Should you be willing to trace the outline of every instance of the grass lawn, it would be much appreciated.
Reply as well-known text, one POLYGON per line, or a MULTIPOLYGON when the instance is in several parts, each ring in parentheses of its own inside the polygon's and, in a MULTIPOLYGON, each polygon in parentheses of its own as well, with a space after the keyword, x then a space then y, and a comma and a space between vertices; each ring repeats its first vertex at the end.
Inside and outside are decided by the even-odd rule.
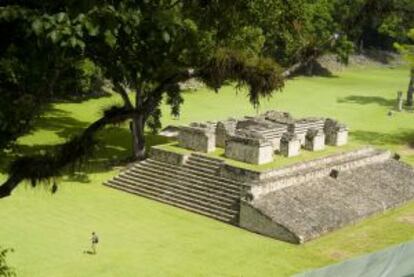
MULTIPOLYGON (((41 188, 33 190, 28 185, 20 187, 10 198, 0 200, 0 245, 14 248, 15 252, 8 256, 9 263, 16 268, 19 276, 239 276, 286 276, 312 268, 319 267, 405 241, 414 239, 414 202, 335 232, 301 246, 288 244, 264 237, 183 210, 101 186, 102 182, 114 176, 118 170, 109 163, 110 159, 123 159, 130 151, 131 143, 126 126, 108 127, 101 135, 108 143, 101 146, 93 160, 88 167, 72 175, 64 176, 59 180, 59 192, 54 195, 41 188), (82 253, 89 248, 89 239, 91 231, 96 231, 100 237, 98 255, 93 256, 82 253)), ((288 82, 283 92, 268 100, 264 100, 258 111, 251 107, 241 90, 237 95, 231 87, 224 88, 219 94, 206 90, 186 93, 181 119, 177 120, 170 117, 167 107, 163 108, 163 125, 187 123, 193 121, 222 119, 231 116, 251 115, 270 109, 288 110, 295 116, 330 116, 345 122, 350 128, 352 145, 371 144, 401 153, 404 160, 414 165, 414 152, 409 145, 414 139, 414 114, 409 112, 397 113, 390 117, 386 114, 393 108, 397 91, 406 89, 408 80, 408 69, 371 68, 367 69, 350 69, 333 78, 299 78, 288 82)), ((19 153, 31 153, 41 151, 79 131, 98 116, 103 107, 119 99, 115 96, 85 102, 81 104, 63 103, 53 105, 46 116, 38 122, 37 131, 19 140, 19 153)), ((7 163, 16 153, 1 153, 0 165, 3 169, 7 163)), ((158 144, 167 142, 156 136, 149 136, 148 144, 158 144)), ((0 182, 6 178, 0 175, 0 182)))

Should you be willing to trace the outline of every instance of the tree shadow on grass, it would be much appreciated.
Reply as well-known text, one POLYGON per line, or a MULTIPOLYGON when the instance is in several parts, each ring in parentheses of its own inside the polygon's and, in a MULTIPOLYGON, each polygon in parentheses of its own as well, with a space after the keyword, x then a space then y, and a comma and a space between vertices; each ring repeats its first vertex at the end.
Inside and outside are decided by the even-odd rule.
MULTIPOLYGON (((84 183, 89 183, 88 173, 96 173, 105 172, 111 170, 113 166, 120 165, 124 165, 131 160, 132 154, 132 139, 131 134, 128 128, 121 126, 107 126, 104 130, 100 131, 97 135, 99 142, 91 157, 86 163, 74 168, 69 168, 63 173, 69 181, 74 181, 84 183)), ((76 118, 71 117, 69 112, 54 108, 50 108, 47 112, 45 117, 40 118, 36 125, 35 131, 32 133, 44 131, 53 132, 65 142, 76 135, 80 135, 83 131, 90 123, 77 120, 76 118)), ((37 144, 19 144, 10 152, 0 156, 0 173, 7 173, 7 168, 10 163, 18 157, 45 153, 54 149, 57 144, 44 144, 33 142, 37 144)), ((148 134, 146 136, 146 143, 147 149, 154 145, 170 142, 168 139, 157 135, 148 134)))
POLYGON ((344 98, 340 98, 336 101, 339 103, 347 103, 365 105, 371 104, 375 104, 386 107, 391 108, 395 106, 396 102, 396 100, 392 99, 387 99, 382 97, 374 96, 368 96, 352 95, 344 98))
POLYGON ((406 129, 400 131, 397 133, 381 133, 377 132, 365 131, 360 130, 351 132, 350 137, 354 140, 366 144, 382 146, 389 145, 409 145, 414 148, 414 130, 406 129))

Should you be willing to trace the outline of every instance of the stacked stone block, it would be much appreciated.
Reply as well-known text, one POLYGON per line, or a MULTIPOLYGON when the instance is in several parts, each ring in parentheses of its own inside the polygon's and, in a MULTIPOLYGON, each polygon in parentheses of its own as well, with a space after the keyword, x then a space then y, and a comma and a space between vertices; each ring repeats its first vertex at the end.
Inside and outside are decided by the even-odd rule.
POLYGON ((292 157, 300 155, 301 142, 300 141, 296 134, 292 133, 285 133, 282 137, 280 147, 280 152, 283 156, 288 157, 292 157))
POLYGON ((263 164, 271 162, 273 159, 273 149, 272 144, 268 141, 259 133, 252 131, 240 131, 236 131, 235 135, 229 137, 226 142, 225 151, 225 156, 231 159, 248 163, 255 164, 263 164))
POLYGON ((333 119, 326 119, 324 126, 324 130, 326 137, 326 144, 334 146, 341 146, 347 144, 348 138, 348 130, 345 125, 340 123, 337 121, 333 119))
POLYGON ((319 118, 306 118, 302 119, 296 120, 292 123, 290 123, 288 128, 289 132, 296 134, 300 141, 302 146, 304 146, 306 141, 306 135, 308 130, 310 129, 323 130, 324 126, 324 120, 319 118))
POLYGON ((226 147, 225 146, 225 142, 228 137, 234 135, 238 121, 235 119, 230 118, 230 119, 223 121, 218 122, 216 126, 216 146, 222 148, 226 147))
POLYGON ((199 123, 191 123, 190 126, 184 126, 180 128, 180 132, 178 138, 179 146, 188 149, 192 150, 206 153, 214 151, 216 145, 215 124, 211 123, 205 123, 207 124, 199 123))
POLYGON ((311 128, 313 129, 309 129, 306 135, 305 142, 305 149, 311 151, 320 151, 325 149, 325 135, 322 130, 311 128))

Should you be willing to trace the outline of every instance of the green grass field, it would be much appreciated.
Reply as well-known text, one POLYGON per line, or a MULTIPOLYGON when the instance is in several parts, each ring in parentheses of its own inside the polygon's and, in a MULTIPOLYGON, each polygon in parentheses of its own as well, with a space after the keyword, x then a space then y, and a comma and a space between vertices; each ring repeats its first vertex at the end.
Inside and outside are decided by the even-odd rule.
MULTIPOLYGON (((108 128, 100 135, 108 142, 101 147, 88 167, 58 180, 60 190, 54 195, 44 188, 32 189, 27 185, 22 186, 9 198, 0 200, 0 245, 14 248, 15 252, 8 256, 9 263, 17 269, 18 276, 242 276, 286 276, 309 269, 322 266, 409 240, 414 239, 414 202, 335 232, 301 246, 288 244, 264 237, 182 210, 102 186, 102 182, 114 176, 118 169, 113 167, 109 160, 122 160, 129 154, 131 143, 127 128, 121 126, 108 128), (96 257, 84 253, 89 247, 89 239, 91 231, 96 231, 101 239, 96 257)), ((272 99, 264 100, 259 110, 253 109, 249 104, 243 91, 237 93, 230 87, 223 88, 219 94, 206 90, 185 93, 185 103, 179 121, 171 118, 167 107, 163 108, 163 125, 188 123, 192 121, 213 120, 254 114, 270 109, 288 110, 295 116, 330 116, 345 122, 350 127, 352 144, 372 144, 401 153, 405 161, 414 164, 414 151, 410 145, 414 140, 414 114, 408 111, 387 116, 388 111, 393 108, 397 91, 406 89, 408 78, 408 69, 369 68, 348 70, 333 78, 298 78, 287 83, 283 93, 276 94, 272 99)), ((35 153, 44 150, 78 132, 90 122, 99 116, 102 109, 109 104, 120 100, 114 96, 85 102, 81 104, 63 103, 53 105, 45 117, 38 121, 36 132, 20 139, 18 153, 35 153)), ((8 153, 0 156, 1 169, 17 153, 8 153)), ((149 136, 148 144, 159 144, 167 141, 156 136, 149 136)), ((1 182, 6 176, 0 175, 1 182)))

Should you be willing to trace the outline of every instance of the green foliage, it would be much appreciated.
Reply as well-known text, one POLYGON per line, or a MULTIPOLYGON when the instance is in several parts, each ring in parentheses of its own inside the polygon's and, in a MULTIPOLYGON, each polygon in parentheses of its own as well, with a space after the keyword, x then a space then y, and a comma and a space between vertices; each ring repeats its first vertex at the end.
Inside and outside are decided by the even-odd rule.
POLYGON ((340 60, 345 61, 352 50, 352 45, 348 40, 346 35, 341 32, 341 26, 335 20, 333 16, 333 6, 332 1, 322 0, 313 1, 307 0, 294 1, 288 2, 280 0, 260 0, 250 2, 250 14, 251 24, 255 24, 262 29, 265 40, 263 51, 266 55, 272 56, 279 63, 286 67, 305 60, 309 57, 322 55, 327 52, 333 52, 338 54, 340 60), (342 35, 335 39, 332 37, 342 35))
POLYGON ((344 33, 346 33, 350 40, 355 43, 358 47, 363 48, 376 47, 391 50, 393 42, 404 42, 408 39, 406 35, 408 30, 414 27, 414 2, 411 0, 379 0, 375 1, 367 0, 358 0, 354 1, 340 0, 332 1, 333 8, 332 12, 335 20, 339 25, 344 33))
POLYGON ((407 33, 407 36, 410 40, 411 38, 411 44, 405 44, 395 43, 395 45, 394 45, 399 52, 403 54, 403 55, 413 68, 414 68, 414 28, 407 33))
POLYGON ((84 17, 80 14, 73 18, 66 12, 57 12, 53 14, 46 13, 56 8, 52 2, 45 2, 40 6, 28 4, 12 5, 0 7, 0 33, 3 38, 0 47, 0 93, 1 97, 0 104, 0 149, 10 146, 17 138, 31 130, 33 120, 41 114, 45 106, 53 100, 58 98, 63 100, 84 97, 91 94, 100 95, 102 91, 102 75, 100 69, 91 61, 84 58, 80 55, 85 43, 79 39, 83 36, 82 24, 84 17))
POLYGON ((5 249, 1 247, 0 248, 0 276, 8 277, 12 277, 17 276, 14 270, 14 269, 7 265, 6 261, 6 257, 9 252, 13 252, 13 250, 11 249, 5 249))
POLYGON ((256 107, 260 102, 260 98, 269 96, 276 90, 282 90, 284 83, 283 77, 281 75, 281 68, 271 59, 258 58, 247 53, 225 49, 221 49, 217 51, 216 55, 204 69, 202 70, 201 77, 207 85, 217 90, 227 81, 233 81, 237 82, 239 87, 247 86, 249 89, 249 98, 251 103, 256 107))

